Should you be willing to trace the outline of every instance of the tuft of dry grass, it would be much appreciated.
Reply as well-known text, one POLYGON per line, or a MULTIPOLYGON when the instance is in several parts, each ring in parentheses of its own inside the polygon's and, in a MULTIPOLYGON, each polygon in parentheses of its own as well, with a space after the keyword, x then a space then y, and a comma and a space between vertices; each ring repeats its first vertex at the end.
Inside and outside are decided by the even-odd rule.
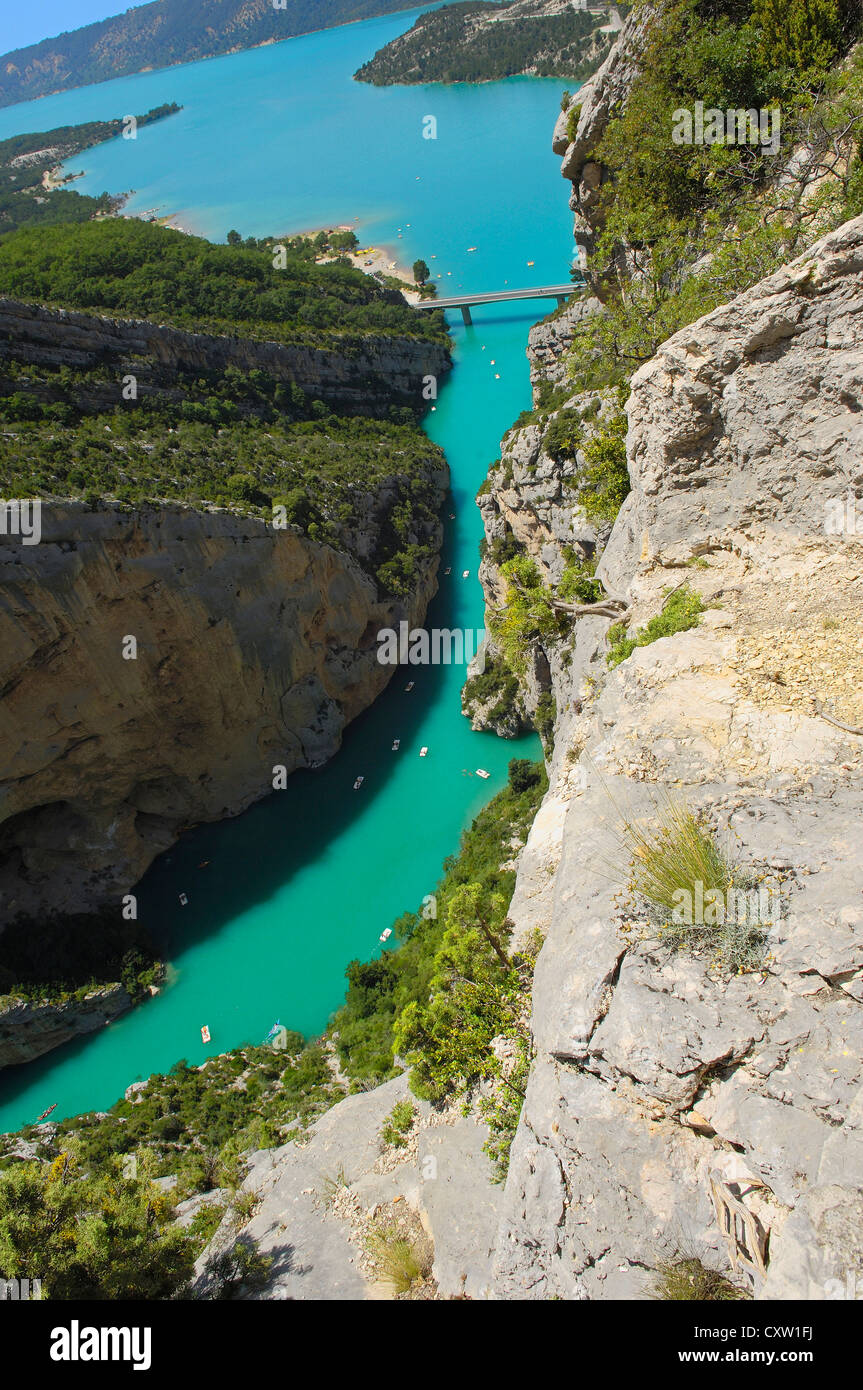
POLYGON ((679 1256, 674 1259, 663 1262, 655 1269, 647 1294, 649 1298, 661 1301, 744 1301, 749 1299, 750 1295, 730 1282, 724 1275, 707 1267, 695 1256, 679 1256))
POLYGON ((629 821, 624 821, 623 838, 632 856, 630 883, 632 891, 645 899, 663 914, 672 915, 679 902, 678 894, 682 890, 695 897, 695 884, 700 883, 704 893, 715 890, 725 894, 732 883, 732 870, 711 834, 686 807, 670 799, 660 811, 658 829, 645 829, 629 821))

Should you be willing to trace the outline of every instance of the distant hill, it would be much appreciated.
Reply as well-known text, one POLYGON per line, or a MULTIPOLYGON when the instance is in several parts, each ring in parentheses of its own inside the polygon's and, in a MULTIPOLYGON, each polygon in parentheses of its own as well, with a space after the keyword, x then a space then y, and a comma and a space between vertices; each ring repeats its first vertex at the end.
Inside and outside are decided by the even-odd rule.
POLYGON ((583 81, 601 64, 615 36, 601 31, 609 25, 609 6, 595 2, 590 10, 575 10, 570 0, 469 0, 421 15, 410 30, 384 47, 354 75, 359 80, 379 85, 489 81, 524 74, 583 81))
POLYGON ((113 17, 0 56, 0 107, 154 68, 194 61, 274 42, 314 31, 411 8, 417 0, 285 0, 284 8, 275 9, 273 0, 156 0, 113 17))

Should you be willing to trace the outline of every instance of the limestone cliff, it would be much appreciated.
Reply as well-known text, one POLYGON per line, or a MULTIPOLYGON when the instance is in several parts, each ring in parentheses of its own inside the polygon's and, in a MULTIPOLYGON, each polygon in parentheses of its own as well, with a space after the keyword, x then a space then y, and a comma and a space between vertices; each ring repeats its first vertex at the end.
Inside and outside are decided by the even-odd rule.
MULTIPOLYGON (((687 582, 707 608, 698 627, 641 647, 611 671, 605 660, 606 618, 578 619, 565 656, 550 662, 559 719, 550 788, 521 860, 511 915, 518 940, 538 924, 546 933, 534 984, 533 1027, 536 1055, 512 1156, 496 1250, 491 1295, 502 1299, 643 1297, 652 1268, 684 1249, 725 1270, 730 1257, 711 1202, 711 1180, 750 1209, 766 1240, 767 1272, 755 1281, 756 1297, 821 1299, 860 1262, 863 1209, 863 913, 858 825, 863 801, 860 534, 829 522, 861 491, 863 368, 863 219, 856 219, 747 293, 671 338, 632 381, 627 448, 632 491, 602 552, 599 575, 632 605, 631 631, 660 610, 665 592, 687 582), (728 975, 698 951, 676 950, 621 894, 629 874, 621 823, 654 824, 668 795, 702 815, 737 864, 780 886, 782 908, 761 970, 728 975)), ((500 497, 514 528, 526 511, 533 519, 523 535, 551 576, 560 516, 553 479, 545 501, 500 497)))
MULTIPOLYGON (((435 586, 435 563, 427 564, 409 601, 386 600, 352 556, 250 517, 171 505, 137 512, 67 503, 43 506, 41 544, 27 547, 6 536, 0 549, 0 745, 3 751, 0 779, 0 884, 5 918, 55 911, 83 911, 118 903, 184 825, 236 814, 271 790, 274 765, 292 770, 324 761, 336 751, 345 725, 369 705, 385 686, 392 670, 377 663, 375 632, 402 619, 420 623, 435 586), (123 643, 130 635, 137 640, 137 658, 124 660, 123 643)), ((383 525, 388 505, 384 491, 371 510, 383 525)), ((448 478, 437 476, 441 498, 448 478)))
MULTIPOLYGON (((112 410, 118 403, 123 375, 130 372, 139 378, 139 396, 158 395, 179 399, 183 377, 193 379, 201 374, 264 371, 276 381, 296 385, 311 398, 323 400, 336 411, 378 415, 395 402, 415 407, 421 405, 424 376, 441 377, 450 367, 447 345, 403 336, 363 334, 334 336, 330 344, 319 334, 319 344, 282 343, 188 331, 144 320, 119 318, 24 303, 0 297, 0 357, 44 367, 66 367, 92 373, 85 402, 89 410, 112 410)), ((392 299, 403 304, 399 293, 392 299)))
POLYGON ((92 990, 80 997, 75 996, 61 1002, 29 1002, 16 998, 0 998, 0 1068, 34 1059, 76 1037, 96 1030, 131 1007, 131 998, 120 983, 92 990))

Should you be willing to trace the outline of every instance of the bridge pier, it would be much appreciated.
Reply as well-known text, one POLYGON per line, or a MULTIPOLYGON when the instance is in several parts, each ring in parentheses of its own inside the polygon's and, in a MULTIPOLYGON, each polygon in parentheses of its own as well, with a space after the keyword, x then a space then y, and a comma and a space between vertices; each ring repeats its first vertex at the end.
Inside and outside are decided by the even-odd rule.
POLYGON ((472 326, 472 317, 469 305, 462 305, 461 310, 463 319, 465 326, 472 326))
POLYGON ((567 300, 565 296, 558 296, 557 301, 558 307, 562 307, 566 304, 567 300))

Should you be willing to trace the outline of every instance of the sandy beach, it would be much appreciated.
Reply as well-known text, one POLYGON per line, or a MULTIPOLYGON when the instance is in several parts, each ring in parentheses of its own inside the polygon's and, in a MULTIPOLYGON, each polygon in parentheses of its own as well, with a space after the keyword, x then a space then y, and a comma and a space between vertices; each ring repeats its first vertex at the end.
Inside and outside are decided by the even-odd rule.
MULTIPOLYGON (((353 253, 344 253, 354 267, 371 276, 379 274, 396 278, 403 282, 402 291, 410 303, 419 303, 420 297, 414 285, 412 268, 398 261, 398 251, 391 247, 385 246, 362 245, 353 253)), ((320 232, 347 231, 360 235, 356 225, 340 224, 335 227, 314 228, 289 235, 298 235, 312 239, 320 232)), ((336 258, 332 256, 325 256, 318 259, 321 265, 336 258)))

